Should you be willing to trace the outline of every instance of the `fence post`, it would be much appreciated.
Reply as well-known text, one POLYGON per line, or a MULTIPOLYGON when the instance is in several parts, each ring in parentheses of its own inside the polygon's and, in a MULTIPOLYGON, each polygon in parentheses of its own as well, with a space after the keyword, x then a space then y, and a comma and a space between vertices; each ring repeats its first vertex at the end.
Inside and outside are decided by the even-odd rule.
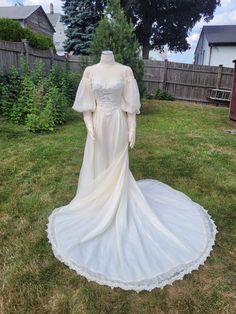
POLYGON ((164 65, 163 80, 163 90, 165 90, 166 92, 167 86, 167 75, 168 63, 168 59, 165 59, 164 61, 164 65))
POLYGON ((52 66, 54 63, 54 51, 52 47, 49 48, 51 57, 50 60, 50 65, 52 66))
POLYGON ((26 60, 28 69, 30 68, 29 53, 29 46, 28 41, 29 40, 25 39, 20 40, 22 41, 24 48, 25 52, 24 53, 26 57, 26 60))
POLYGON ((232 89, 230 105, 229 115, 229 119, 235 121, 236 121, 236 58, 234 61, 233 59, 234 65, 234 73, 232 85, 232 89))
POLYGON ((217 78, 216 85, 216 89, 219 89, 221 85, 222 72, 223 66, 224 65, 219 65, 218 69, 217 78))
POLYGON ((66 67, 66 71, 69 71, 70 70, 69 63, 69 56, 68 52, 65 52, 64 57, 65 57, 66 67))

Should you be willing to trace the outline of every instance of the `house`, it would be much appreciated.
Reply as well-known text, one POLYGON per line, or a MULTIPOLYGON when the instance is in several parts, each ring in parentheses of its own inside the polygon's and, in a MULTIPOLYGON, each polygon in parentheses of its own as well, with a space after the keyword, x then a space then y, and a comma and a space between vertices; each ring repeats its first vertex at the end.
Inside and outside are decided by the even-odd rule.
POLYGON ((8 18, 12 19, 17 20, 20 22, 23 27, 27 27, 29 28, 36 33, 39 33, 47 36, 53 38, 53 33, 54 35, 55 30, 52 24, 47 15, 43 9, 41 5, 31 5, 27 6, 19 5, 21 6, 16 5, 14 6, 8 6, 0 7, 0 18, 8 18))
POLYGON ((65 31, 65 25, 62 23, 61 18, 61 14, 59 13, 55 13, 54 11, 54 7, 52 3, 50 3, 50 13, 47 13, 47 15, 51 23, 55 29, 55 32, 53 36, 53 41, 58 55, 63 55, 65 54, 65 50, 64 49, 63 44, 67 37, 66 38, 65 31))
POLYGON ((221 64, 226 67, 234 67, 233 61, 236 57, 236 25, 214 25, 210 26, 203 26, 194 54, 194 64, 206 65, 217 66, 221 64))

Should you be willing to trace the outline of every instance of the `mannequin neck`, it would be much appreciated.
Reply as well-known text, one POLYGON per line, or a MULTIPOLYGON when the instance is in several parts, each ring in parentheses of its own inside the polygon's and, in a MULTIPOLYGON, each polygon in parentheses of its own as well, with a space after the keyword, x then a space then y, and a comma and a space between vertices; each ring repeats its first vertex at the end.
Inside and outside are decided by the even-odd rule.
POLYGON ((115 64, 115 59, 112 51, 102 51, 101 57, 100 60, 100 64, 106 66, 111 66, 115 64))

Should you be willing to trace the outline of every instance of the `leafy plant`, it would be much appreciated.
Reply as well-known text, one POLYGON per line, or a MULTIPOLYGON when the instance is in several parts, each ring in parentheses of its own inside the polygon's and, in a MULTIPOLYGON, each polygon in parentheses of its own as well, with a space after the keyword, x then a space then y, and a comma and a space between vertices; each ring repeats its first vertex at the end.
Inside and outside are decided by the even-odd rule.
POLYGON ((171 94, 166 91, 159 88, 157 88, 157 89, 154 96, 155 99, 166 100, 174 100, 174 98, 171 94))
POLYGON ((21 38, 23 38, 23 28, 20 23, 21 22, 12 19, 6 18, 0 18, 0 39, 7 41, 12 41, 16 42, 21 41, 21 38))
POLYGON ((36 61, 38 62, 35 62, 33 71, 31 72, 30 76, 34 84, 38 84, 42 81, 45 76, 44 74, 45 66, 45 65, 41 59, 40 59, 38 60, 36 61))
POLYGON ((43 110, 43 111, 36 113, 31 113, 27 114, 26 123, 26 127, 29 131, 36 132, 49 131, 53 131, 54 129, 55 124, 54 117, 54 105, 50 97, 43 110))
POLYGON ((155 92, 156 93, 148 93, 145 88, 145 90, 144 97, 148 99, 152 99, 165 100, 170 100, 170 101, 174 100, 174 98, 171 94, 166 91, 159 88, 157 88, 155 92))
POLYGON ((54 48, 55 49, 52 38, 45 36, 41 34, 34 33, 30 28, 21 26, 20 22, 9 18, 0 18, 0 39, 7 41, 10 41, 19 42, 23 39, 27 39, 31 47, 37 49, 46 50, 50 48, 54 48))
POLYGON ((25 122, 26 115, 31 112, 32 112, 35 104, 34 99, 35 101, 35 91, 36 87, 29 76, 25 76, 22 83, 22 87, 19 96, 18 101, 13 105, 11 114, 10 115, 11 120, 19 124, 24 124, 25 122))
POLYGON ((64 67, 53 65, 46 76, 44 72, 44 63, 40 60, 35 63, 32 71, 30 71, 25 56, 22 55, 20 59, 20 65, 18 69, 14 67, 6 74, 0 74, 0 110, 2 114, 15 123, 26 125, 26 127, 29 131, 36 132, 53 131, 57 125, 62 125, 65 121, 65 114, 66 108, 71 104, 74 99, 78 83, 78 73, 70 72, 64 67))
POLYGON ((7 74, 5 73, 6 74, 1 73, 0 76, 0 111, 4 116, 9 117, 12 111, 12 109, 15 103, 16 103, 20 93, 22 84, 22 79, 20 75, 15 66, 11 66, 7 74))

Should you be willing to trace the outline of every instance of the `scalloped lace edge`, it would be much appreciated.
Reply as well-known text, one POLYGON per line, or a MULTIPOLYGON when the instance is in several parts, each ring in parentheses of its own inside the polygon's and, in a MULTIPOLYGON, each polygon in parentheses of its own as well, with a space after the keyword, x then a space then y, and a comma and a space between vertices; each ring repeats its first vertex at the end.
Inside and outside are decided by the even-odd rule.
MULTIPOLYGON (((121 288, 124 290, 133 290, 137 292, 144 290, 150 291, 155 288, 162 288, 167 285, 172 285, 177 280, 183 280, 185 275, 189 274, 194 270, 199 269, 200 265, 203 265, 207 258, 211 253, 215 244, 215 239, 218 232, 217 228, 212 217, 204 207, 194 201, 181 191, 175 190, 183 195, 197 205, 197 208, 202 216, 207 236, 207 244, 202 254, 195 260, 191 262, 179 265, 171 269, 167 272, 154 277, 139 281, 129 282, 124 282, 115 280, 111 280, 106 278, 101 274, 93 272, 83 266, 82 267, 75 263, 70 257, 63 255, 58 249, 56 243, 52 230, 53 230, 54 215, 67 205, 63 206, 54 209, 50 216, 48 218, 47 228, 45 229, 47 233, 48 242, 51 243, 54 256, 61 262, 73 270, 79 275, 86 277, 88 281, 93 281, 101 285, 108 285, 113 289, 117 287, 121 288), (210 229, 212 226, 212 232, 210 229)), ((145 180, 156 181, 151 179, 143 179, 137 181, 143 181, 145 180)))

